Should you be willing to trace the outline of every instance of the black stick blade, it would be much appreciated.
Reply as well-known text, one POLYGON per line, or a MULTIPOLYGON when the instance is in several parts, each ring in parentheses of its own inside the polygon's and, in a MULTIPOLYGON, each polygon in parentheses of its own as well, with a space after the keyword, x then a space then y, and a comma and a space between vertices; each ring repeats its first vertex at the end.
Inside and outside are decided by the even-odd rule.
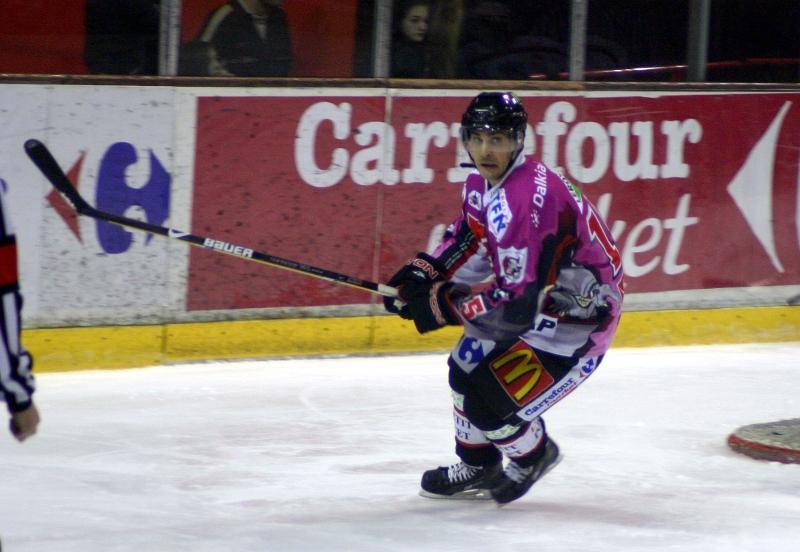
POLYGON ((78 212, 82 212, 92 209, 79 194, 56 161, 51 153, 41 141, 34 139, 30 139, 25 142, 24 147, 27 154, 32 161, 44 175, 50 183, 70 201, 78 212))

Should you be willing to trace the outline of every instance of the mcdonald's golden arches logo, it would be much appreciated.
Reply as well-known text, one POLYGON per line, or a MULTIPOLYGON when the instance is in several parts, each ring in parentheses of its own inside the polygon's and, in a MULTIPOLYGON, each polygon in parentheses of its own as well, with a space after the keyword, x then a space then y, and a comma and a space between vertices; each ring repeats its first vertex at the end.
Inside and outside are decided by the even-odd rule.
POLYGON ((512 400, 519 406, 523 406, 552 385, 555 381, 551 374, 547 371, 530 346, 522 341, 520 341, 489 364, 494 375, 498 382, 512 400))

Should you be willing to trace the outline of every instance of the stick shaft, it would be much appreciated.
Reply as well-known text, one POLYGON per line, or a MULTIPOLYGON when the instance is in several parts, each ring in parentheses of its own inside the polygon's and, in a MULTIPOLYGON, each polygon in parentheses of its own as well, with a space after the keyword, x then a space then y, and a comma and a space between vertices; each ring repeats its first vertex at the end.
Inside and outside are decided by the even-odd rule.
POLYGON ((31 139, 25 142, 26 153, 54 187, 62 193, 73 205, 78 213, 93 218, 106 221, 121 226, 182 241, 194 246, 283 269, 339 284, 389 297, 397 297, 397 292, 395 288, 288 259, 227 242, 166 227, 159 226, 107 212, 101 211, 89 205, 76 190, 45 145, 37 140, 31 139))

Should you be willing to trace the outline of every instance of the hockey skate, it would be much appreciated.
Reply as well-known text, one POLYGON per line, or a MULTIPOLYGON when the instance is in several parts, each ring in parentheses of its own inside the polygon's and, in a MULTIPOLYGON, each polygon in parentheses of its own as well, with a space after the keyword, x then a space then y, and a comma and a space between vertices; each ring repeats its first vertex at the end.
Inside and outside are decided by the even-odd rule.
POLYGON ((524 468, 512 460, 508 464, 503 472, 495 481, 490 491, 491 497, 500 505, 511 502, 523 496, 531 487, 537 481, 558 464, 561 458, 558 447, 554 441, 548 439, 545 444, 545 451, 541 458, 532 466, 524 468))
POLYGON ((502 461, 487 467, 473 466, 461 462, 447 467, 441 467, 423 472, 420 495, 429 498, 464 499, 492 499, 488 489, 493 485, 495 480, 502 472, 502 461))

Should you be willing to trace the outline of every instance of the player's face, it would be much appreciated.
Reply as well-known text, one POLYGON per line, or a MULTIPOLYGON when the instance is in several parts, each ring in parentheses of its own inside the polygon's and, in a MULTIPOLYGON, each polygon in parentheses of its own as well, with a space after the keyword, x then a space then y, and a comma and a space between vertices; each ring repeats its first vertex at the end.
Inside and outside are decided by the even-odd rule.
POLYGON ((416 42, 420 42, 424 40, 426 36, 428 28, 428 23, 429 11, 427 6, 423 5, 417 5, 410 8, 401 24, 403 32, 409 40, 416 42))
POLYGON ((497 184, 511 160, 517 147, 516 141, 508 133, 502 132, 491 133, 487 131, 472 132, 467 142, 466 147, 482 177, 492 184, 497 184))

